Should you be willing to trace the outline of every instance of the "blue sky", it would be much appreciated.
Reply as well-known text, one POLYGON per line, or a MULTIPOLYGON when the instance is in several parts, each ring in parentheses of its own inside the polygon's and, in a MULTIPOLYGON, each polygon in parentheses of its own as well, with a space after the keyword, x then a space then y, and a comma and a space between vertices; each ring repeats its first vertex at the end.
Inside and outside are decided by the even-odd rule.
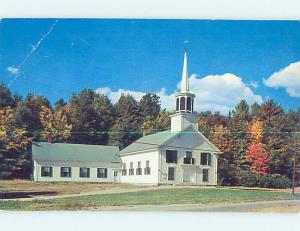
POLYGON ((187 44, 189 73, 191 77, 191 90, 197 94, 198 99, 196 109, 201 110, 218 110, 224 113, 235 105, 243 97, 251 103, 256 101, 260 103, 271 97, 286 109, 300 107, 300 21, 229 21, 207 20, 148 20, 84 19, 1 19, 0 24, 0 80, 10 86, 11 90, 25 96, 30 92, 45 95, 52 103, 62 97, 67 100, 72 93, 77 93, 84 88, 91 88, 106 94, 115 102, 121 92, 131 92, 138 100, 144 92, 157 92, 162 98, 162 105, 171 109, 173 105, 172 95, 176 89, 181 77, 183 57, 183 41, 191 41, 187 44))

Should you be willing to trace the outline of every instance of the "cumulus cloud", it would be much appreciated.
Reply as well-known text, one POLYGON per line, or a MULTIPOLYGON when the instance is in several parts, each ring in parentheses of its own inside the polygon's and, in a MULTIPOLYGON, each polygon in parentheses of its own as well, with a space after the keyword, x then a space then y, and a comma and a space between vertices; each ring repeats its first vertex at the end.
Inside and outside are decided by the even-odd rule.
POLYGON ((195 110, 199 111, 210 110, 215 111, 219 111, 224 114, 228 113, 228 111, 234 108, 241 100, 245 99, 249 104, 253 104, 254 102, 261 103, 263 101, 261 96, 254 93, 242 80, 242 78, 230 73, 226 73, 222 75, 209 75, 205 77, 201 78, 194 74, 189 78, 190 86, 191 91, 196 94, 195 103, 195 110))
MULTIPOLYGON (((97 93, 102 94, 107 96, 111 99, 112 103, 116 103, 122 94, 128 94, 132 95, 135 99, 139 101, 142 97, 142 96, 146 94, 145 92, 135 91, 123 89, 118 89, 117 91, 113 91, 109 88, 107 87, 103 87, 105 88, 99 88, 95 90, 97 93)), ((165 88, 161 88, 159 91, 155 92, 160 98, 162 108, 166 108, 166 109, 170 110, 174 109, 174 96, 173 94, 169 95, 166 94, 166 90, 165 88)))
MULTIPOLYGON (((189 79, 190 87, 190 91, 196 94, 195 103, 195 110, 200 111, 204 111, 208 110, 215 111, 219 111, 224 114, 228 114, 229 110, 233 109, 240 100, 245 99, 250 104, 255 102, 260 103, 263 101, 261 96, 256 94, 243 82, 241 78, 233 74, 227 73, 222 75, 210 75, 200 78, 195 74, 191 75, 189 79)), ((127 94, 132 94, 138 101, 146 92, 132 91, 133 90, 118 89, 117 91, 113 91, 109 88, 105 87, 106 88, 98 88, 96 92, 107 95, 111 99, 113 103, 117 102, 122 93, 127 94)), ((161 102, 162 107, 168 110, 174 110, 175 106, 174 93, 168 95, 165 88, 161 88, 161 89, 155 93, 160 96, 161 102)), ((177 89, 180 90, 180 81, 177 85, 177 89)))
POLYGON ((287 93, 290 95, 288 96, 296 97, 300 97, 300 61, 293 63, 290 64, 286 67, 274 73, 269 77, 266 79, 264 79, 264 84, 269 87, 276 88, 274 89, 281 88, 285 88, 287 93))
POLYGON ((19 73, 19 69, 15 67, 10 66, 10 67, 7 68, 7 71, 14 75, 17 75, 19 73))

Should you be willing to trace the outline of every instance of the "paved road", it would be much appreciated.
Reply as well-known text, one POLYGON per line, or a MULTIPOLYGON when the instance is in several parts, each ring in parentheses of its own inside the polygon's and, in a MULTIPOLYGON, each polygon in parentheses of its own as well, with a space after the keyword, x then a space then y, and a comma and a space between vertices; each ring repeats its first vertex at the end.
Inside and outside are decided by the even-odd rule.
POLYGON ((154 205, 132 206, 118 206, 106 207, 98 208, 98 210, 114 211, 173 211, 196 212, 245 212, 254 211, 258 209, 264 209, 271 208, 269 209, 280 207, 294 207, 299 208, 296 212, 300 212, 300 205, 300 200, 280 200, 276 201, 272 201, 250 202, 237 203, 225 204, 213 204, 209 205, 205 204, 188 204, 184 205, 180 204, 176 205, 154 205))

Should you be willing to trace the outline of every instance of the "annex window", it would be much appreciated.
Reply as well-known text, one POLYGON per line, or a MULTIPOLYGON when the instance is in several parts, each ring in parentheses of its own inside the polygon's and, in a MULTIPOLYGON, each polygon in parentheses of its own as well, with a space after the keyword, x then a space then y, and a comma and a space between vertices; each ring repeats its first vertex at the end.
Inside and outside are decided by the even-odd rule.
POLYGON ((138 166, 136 170, 136 175, 142 175, 142 172, 141 163, 142 162, 138 161, 138 166))
POLYGON ((211 154, 209 153, 201 153, 201 165, 205 165, 210 166, 211 164, 211 154))
POLYGON ((97 168, 97 178, 107 178, 107 168, 97 168))
POLYGON ((122 168, 122 176, 126 176, 127 174, 126 163, 123 163, 122 168))
POLYGON ((151 171, 150 172, 151 168, 150 170, 150 164, 148 159, 146 162, 146 166, 144 170, 144 175, 150 175, 151 171))
POLYGON ((173 150, 166 150, 166 163, 177 163, 177 151, 173 150))
POLYGON ((82 167, 80 169, 80 174, 79 174, 81 178, 89 178, 90 176, 90 168, 82 167))
POLYGON ((187 151, 186 154, 186 156, 183 161, 184 161, 184 164, 195 164, 195 158, 193 158, 192 153, 191 151, 187 151))
POLYGON ((169 167, 168 170, 168 180, 175 180, 175 168, 173 167, 169 167))
POLYGON ((71 167, 61 167, 61 175, 59 176, 64 177, 71 177, 72 176, 71 167))
POLYGON ((203 169, 203 182, 208 182, 209 180, 209 170, 207 169, 203 169))
POLYGON ((134 175, 134 173, 133 162, 130 162, 129 176, 130 175, 134 175))
POLYGON ((41 169, 41 177, 52 177, 53 172, 52 167, 46 166, 42 166, 41 169))

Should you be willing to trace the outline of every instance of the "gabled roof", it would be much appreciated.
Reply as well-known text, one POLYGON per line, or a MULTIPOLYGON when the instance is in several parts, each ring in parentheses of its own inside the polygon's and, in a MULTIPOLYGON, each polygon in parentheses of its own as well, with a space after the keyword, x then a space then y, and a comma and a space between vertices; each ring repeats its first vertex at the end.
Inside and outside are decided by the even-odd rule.
POLYGON ((94 145, 81 144, 59 143, 35 142, 32 146, 32 159, 35 160, 63 161, 74 161, 97 162, 121 162, 121 161, 118 155, 120 149, 116 146, 94 145))
POLYGON ((200 144, 198 144, 193 148, 205 151, 220 153, 220 150, 206 138, 203 134, 196 130, 191 126, 190 126, 180 132, 173 132, 173 133, 169 130, 142 137, 125 148, 120 151, 120 155, 122 155, 150 150, 165 146, 168 147, 168 146, 176 148, 184 147, 190 149, 189 145, 180 142, 180 140, 182 135, 188 136, 187 139, 192 139, 192 138, 201 140, 200 144), (171 144, 169 143, 174 143, 177 145, 171 144), (196 135, 199 137, 195 138, 195 136, 196 135), (177 143, 177 139, 179 139, 177 143))
POLYGON ((128 146, 122 150, 120 151, 120 155, 127 153, 138 152, 140 151, 153 149, 157 148, 171 138, 177 135, 177 133, 171 133, 171 131, 169 130, 165 130, 167 131, 160 132, 142 137, 128 146))

